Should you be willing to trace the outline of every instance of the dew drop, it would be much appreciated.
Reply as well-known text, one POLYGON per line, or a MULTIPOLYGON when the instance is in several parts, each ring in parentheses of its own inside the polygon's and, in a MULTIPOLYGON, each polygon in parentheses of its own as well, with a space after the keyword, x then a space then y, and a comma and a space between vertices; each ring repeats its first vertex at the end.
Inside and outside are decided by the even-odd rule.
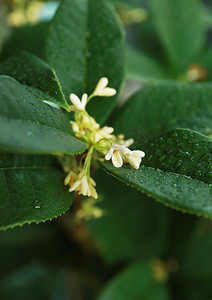
POLYGON ((36 199, 33 203, 33 207, 36 209, 40 209, 41 207, 41 203, 37 200, 36 199))
POLYGON ((33 134, 33 132, 32 131, 28 131, 27 134, 28 136, 32 136, 33 134))

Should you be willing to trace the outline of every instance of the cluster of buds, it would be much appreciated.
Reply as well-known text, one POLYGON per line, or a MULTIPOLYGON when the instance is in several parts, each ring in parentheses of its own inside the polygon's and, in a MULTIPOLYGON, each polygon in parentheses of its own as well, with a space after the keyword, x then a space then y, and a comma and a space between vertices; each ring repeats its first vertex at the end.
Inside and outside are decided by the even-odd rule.
POLYGON ((119 168, 125 163, 129 163, 133 169, 138 169, 142 159, 145 155, 144 151, 137 150, 131 151, 128 147, 132 145, 134 141, 131 139, 125 141, 123 135, 119 135, 117 136, 113 134, 114 130, 112 127, 105 126, 101 128, 94 118, 90 116, 86 110, 86 106, 93 97, 99 96, 110 97, 116 95, 116 90, 107 86, 108 84, 108 79, 104 77, 99 80, 99 81, 93 93, 89 96, 84 93, 80 101, 78 96, 74 94, 70 94, 70 99, 72 103, 69 110, 74 112, 74 121, 71 121, 72 129, 76 137, 84 142, 88 145, 88 150, 86 153, 84 162, 82 167, 80 164, 75 173, 72 169, 66 177, 64 183, 70 186, 69 190, 70 192, 75 191, 82 195, 91 197, 96 199, 98 196, 95 188, 96 184, 94 180, 90 176, 90 170, 93 162, 97 161, 112 160, 113 165, 117 168, 119 168))

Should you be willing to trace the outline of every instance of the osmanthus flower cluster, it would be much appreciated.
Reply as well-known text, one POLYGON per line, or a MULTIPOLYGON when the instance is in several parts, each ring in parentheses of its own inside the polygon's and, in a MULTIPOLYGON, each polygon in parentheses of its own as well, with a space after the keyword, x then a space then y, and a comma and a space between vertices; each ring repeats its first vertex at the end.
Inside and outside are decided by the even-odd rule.
POLYGON ((93 97, 99 96, 110 97, 116 94, 116 90, 107 86, 108 84, 108 79, 104 77, 99 80, 99 81, 93 93, 89 97, 87 94, 83 94, 81 101, 76 94, 70 94, 70 99, 72 103, 69 110, 74 112, 74 121, 71 121, 72 129, 74 132, 76 137, 86 143, 88 146, 87 152, 83 154, 79 163, 75 169, 70 171, 66 177, 64 183, 70 186, 69 190, 70 192, 75 191, 85 196, 89 196, 96 199, 98 196, 95 188, 96 184, 90 175, 91 166, 95 165, 97 161, 112 160, 113 165, 117 168, 119 168, 125 163, 129 163, 134 169, 138 169, 142 159, 145 155, 144 151, 137 150, 131 151, 128 147, 134 143, 133 138, 125 141, 123 135, 114 136, 113 131, 115 130, 111 127, 105 126, 101 128, 94 118, 90 116, 86 110, 86 106, 93 97))

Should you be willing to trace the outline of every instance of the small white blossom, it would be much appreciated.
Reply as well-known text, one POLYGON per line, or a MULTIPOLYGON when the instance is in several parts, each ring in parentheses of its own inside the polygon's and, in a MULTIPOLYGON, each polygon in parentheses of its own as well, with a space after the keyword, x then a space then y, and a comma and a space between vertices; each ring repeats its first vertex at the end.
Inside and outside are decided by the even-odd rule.
POLYGON ((104 138, 108 139, 112 139, 115 137, 112 134, 114 130, 114 128, 106 126, 102 127, 104 128, 100 128, 96 131, 95 138, 95 142, 97 142, 102 139, 104 138))
POLYGON ((98 96, 110 97, 115 95, 116 94, 116 90, 112 88, 107 87, 108 83, 108 79, 106 77, 102 77, 97 84, 97 85, 93 93, 93 95, 98 96))
POLYGON ((143 151, 137 150, 132 151, 128 148, 125 146, 128 146, 132 144, 133 143, 133 139, 128 139, 123 145, 113 144, 112 145, 108 153, 106 154, 105 159, 108 160, 112 159, 112 161, 113 165, 117 168, 120 168, 123 164, 124 163, 129 163, 134 169, 138 169, 140 165, 143 156, 144 158, 145 154, 143 151))
POLYGON ((74 184, 74 182, 78 180, 78 176, 80 176, 72 171, 70 171, 66 177, 64 181, 64 185, 70 185, 70 186, 74 184))
MULTIPOLYGON (((83 194, 81 195, 92 197, 96 199, 98 198, 98 196, 95 188, 94 188, 96 185, 95 181, 90 177, 89 177, 82 172, 77 176, 77 181, 75 176, 74 183, 73 181, 71 182, 72 184, 70 187, 69 192, 76 191, 79 193, 77 194, 83 194)), ((67 183, 68 179, 66 182, 67 183)))
POLYGON ((129 163, 130 164, 132 168, 137 169, 138 169, 142 160, 142 159, 145 155, 145 153, 143 151, 139 150, 133 150, 135 151, 131 151, 131 153, 128 153, 124 155, 124 161, 129 163))
POLYGON ((78 96, 72 93, 70 95, 70 99, 73 104, 73 107, 77 110, 85 110, 86 102, 87 104, 87 99, 88 97, 86 93, 84 94, 83 95, 81 101, 78 96))

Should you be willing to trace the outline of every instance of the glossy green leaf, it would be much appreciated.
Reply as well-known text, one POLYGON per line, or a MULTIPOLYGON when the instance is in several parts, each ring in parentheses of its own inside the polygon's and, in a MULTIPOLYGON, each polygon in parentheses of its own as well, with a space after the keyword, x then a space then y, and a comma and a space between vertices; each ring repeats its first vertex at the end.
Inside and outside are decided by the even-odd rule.
POLYGON ((13 55, 19 51, 27 51, 43 59, 45 55, 44 54, 44 49, 45 39, 47 34, 49 22, 39 22, 39 24, 33 25, 26 24, 28 25, 18 27, 14 27, 10 28, 10 32, 8 36, 5 40, 2 47, 0 55, 0 60, 4 60, 12 55, 13 55))
POLYGON ((140 149, 142 147, 146 155, 143 161, 144 166, 152 167, 163 170, 167 172, 171 172, 180 174, 188 176, 206 183, 212 184, 212 139, 205 136, 196 132, 186 129, 179 129, 168 132, 162 136, 154 139, 154 140, 145 143, 137 137, 137 139, 135 147, 140 149))
POLYGON ((165 284, 160 284, 155 281, 152 277, 152 273, 149 264, 144 262, 138 262, 129 266, 125 269, 113 279, 108 284, 103 291, 98 300, 138 300, 142 299, 155 300, 166 300, 170 299, 169 293, 167 288, 165 284))
POLYGON ((127 51, 127 65, 128 69, 127 76, 129 79, 133 79, 137 81, 145 82, 156 82, 162 80, 166 78, 166 74, 162 67, 159 63, 152 58, 146 54, 140 51, 138 51, 132 48, 128 48, 127 51))
POLYGON ((155 21, 155 25, 159 35, 161 41, 172 64, 178 69, 184 70, 188 64, 194 61, 196 56, 199 54, 203 46, 205 37, 204 36, 204 24, 202 8, 201 6, 202 4, 200 0, 192 0, 188 1, 182 0, 151 0, 151 4, 153 11, 153 16, 155 21))
POLYGON ((97 219, 93 219, 86 223, 91 234, 96 246, 103 257, 109 264, 136 259, 142 257, 145 259, 158 256, 163 253, 165 246, 165 241, 168 233, 167 229, 168 221, 168 209, 157 203, 153 199, 149 199, 144 195, 134 189, 128 187, 123 183, 107 175, 102 170, 93 175, 96 182, 99 195, 98 207, 103 211, 103 216, 97 219))
POLYGON ((5 229, 28 223, 45 221, 51 219, 60 215, 70 208, 72 201, 72 196, 64 185, 63 183, 64 175, 61 171, 55 168, 55 164, 51 158, 39 156, 34 157, 30 156, 8 155, 0 155, 0 188, 1 192, 0 201, 0 229, 5 229))
POLYGON ((212 96, 212 84, 208 83, 202 84, 189 84, 165 83, 163 84, 146 87, 132 96, 117 114, 117 117, 115 121, 115 128, 119 133, 123 133, 130 137, 136 131, 137 131, 144 136, 151 136, 167 130, 180 127, 189 128, 205 134, 210 135, 212 126, 211 120, 212 112, 212 104, 211 100, 212 96))
POLYGON ((0 150, 5 151, 23 153, 55 154, 62 153, 78 153, 84 151, 87 146, 75 138, 71 136, 71 127, 67 115, 56 109, 55 109, 44 103, 34 95, 26 91, 24 87, 14 79, 6 76, 0 76, 0 150))
POLYGON ((200 216, 203 216, 212 218, 212 186, 199 180, 193 179, 188 176, 178 174, 170 172, 167 172, 149 167, 141 166, 139 170, 134 170, 127 166, 117 169, 108 163, 104 165, 104 167, 108 173, 138 189, 166 205, 179 210, 200 216))
POLYGON ((14 78, 22 84, 27 86, 28 90, 34 94, 42 100, 50 101, 68 110, 69 106, 64 97, 60 83, 54 70, 46 63, 39 58, 29 53, 25 52, 21 52, 4 61, 0 66, 0 74, 10 76, 14 78))
MULTIPOLYGON (((103 0, 64 0, 61 4, 53 20, 49 30, 46 47, 46 58, 48 63, 55 69, 62 86, 65 95, 68 97, 70 93, 74 93, 80 96, 85 92, 92 93, 99 79, 104 76, 108 77, 109 81, 109 86, 119 90, 123 79, 124 71, 124 46, 123 31, 116 15, 109 1, 103 0)), ((112 98, 97 98, 92 100, 88 107, 93 116, 100 122, 104 122, 114 107, 117 99, 117 95, 112 98)))
POLYGON ((106 165, 106 169, 116 177, 137 188, 167 205, 180 210, 198 215, 212 218, 212 140, 199 133, 184 129, 178 129, 170 132, 159 138, 155 138, 152 142, 146 143, 137 136, 137 145, 140 149, 144 150, 146 155, 141 166, 138 170, 133 170, 128 166, 116 169, 110 165, 106 165))

